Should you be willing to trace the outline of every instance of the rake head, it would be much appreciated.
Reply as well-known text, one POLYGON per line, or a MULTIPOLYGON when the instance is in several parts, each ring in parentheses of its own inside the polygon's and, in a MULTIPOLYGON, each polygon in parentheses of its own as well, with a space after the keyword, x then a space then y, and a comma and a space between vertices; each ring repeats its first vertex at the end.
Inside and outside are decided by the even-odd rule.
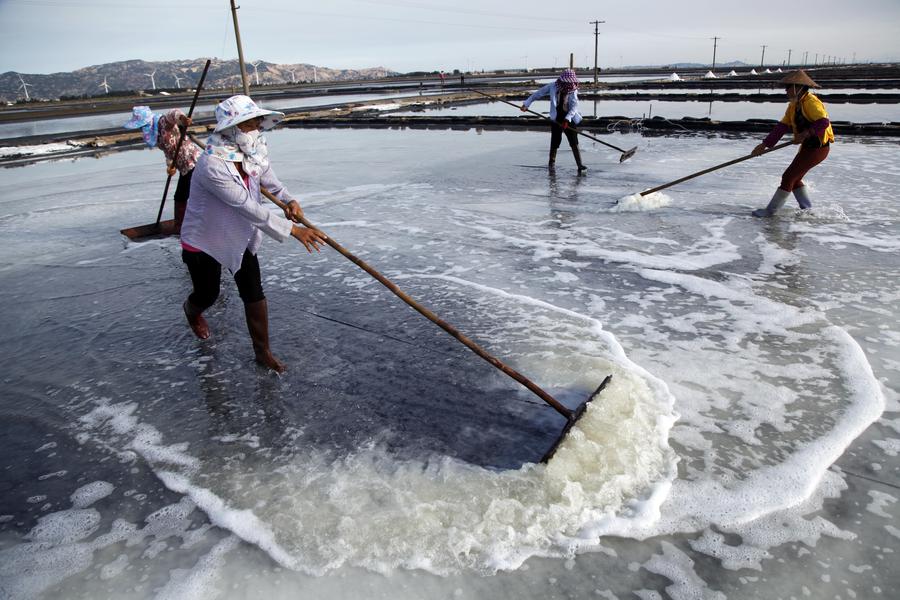
POLYGON ((597 398, 612 378, 612 375, 608 375, 589 398, 582 403, 578 408, 572 411, 571 415, 568 419, 565 427, 553 445, 545 454, 540 462, 546 464, 553 456, 571 429, 579 420, 583 416, 586 411, 588 404, 597 398))
POLYGON ((621 154, 619 161, 621 163, 630 158, 636 153, 637 149, 637 147, 633 147, 633 148, 626 151, 621 154))

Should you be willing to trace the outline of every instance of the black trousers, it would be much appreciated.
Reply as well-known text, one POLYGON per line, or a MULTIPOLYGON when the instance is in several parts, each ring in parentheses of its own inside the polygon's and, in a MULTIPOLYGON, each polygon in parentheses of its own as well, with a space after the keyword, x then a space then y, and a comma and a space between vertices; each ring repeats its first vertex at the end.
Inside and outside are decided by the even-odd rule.
POLYGON ((563 129, 560 124, 553 122, 551 125, 551 150, 555 150, 560 147, 563 133, 564 133, 570 146, 574 148, 578 146, 578 135, 570 129, 563 129))
MULTIPOLYGON (((194 289, 188 299, 193 306, 201 310, 205 310, 213 304, 220 293, 221 265, 215 258, 203 252, 193 252, 182 249, 182 258, 189 271, 194 289)), ((256 302, 265 299, 261 283, 261 276, 258 260, 256 256, 245 250, 240 268, 234 275, 234 279, 237 285, 240 297, 245 304, 256 302)))
POLYGON ((174 195, 174 214, 176 225, 179 231, 183 221, 189 196, 193 169, 184 174, 179 176, 174 195))
POLYGON ((192 169, 185 174, 179 174, 179 176, 174 194, 174 202, 187 202, 189 196, 193 169, 192 169))

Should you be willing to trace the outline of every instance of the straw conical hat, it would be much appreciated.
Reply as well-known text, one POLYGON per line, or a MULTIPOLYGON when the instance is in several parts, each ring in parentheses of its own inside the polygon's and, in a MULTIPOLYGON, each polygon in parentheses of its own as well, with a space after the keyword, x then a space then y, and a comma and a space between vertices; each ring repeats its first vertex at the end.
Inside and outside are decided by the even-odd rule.
POLYGON ((794 84, 801 85, 813 88, 818 88, 822 87, 815 82, 802 70, 798 70, 788 74, 778 82, 785 85, 794 84))

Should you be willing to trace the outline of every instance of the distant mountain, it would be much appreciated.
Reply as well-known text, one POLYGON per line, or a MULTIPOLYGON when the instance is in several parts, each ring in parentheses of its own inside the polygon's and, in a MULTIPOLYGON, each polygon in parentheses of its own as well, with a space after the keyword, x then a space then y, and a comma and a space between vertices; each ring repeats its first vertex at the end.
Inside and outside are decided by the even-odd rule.
MULTIPOLYGON (((192 88, 199 81, 206 58, 148 63, 142 60, 129 60, 87 67, 72 72, 47 74, 27 74, 10 71, 0 75, 0 100, 12 102, 26 98, 21 81, 29 84, 27 88, 29 98, 48 100, 70 97, 99 96, 106 94, 103 84, 105 80, 110 95, 147 91, 158 90, 176 90, 180 88, 192 88)), ((371 79, 395 75, 395 72, 379 67, 355 70, 326 68, 308 64, 278 64, 260 61, 256 65, 246 64, 249 85, 266 85, 310 81, 320 82, 371 79)), ((213 59, 204 87, 208 89, 241 89, 242 85, 238 61, 213 59)))
MULTIPOLYGON (((671 70, 674 69, 707 69, 711 68, 711 63, 669 63, 661 66, 659 65, 633 66, 627 68, 659 69, 671 70)), ((745 68, 751 66, 741 61, 732 61, 728 62, 716 63, 716 68, 745 68)))

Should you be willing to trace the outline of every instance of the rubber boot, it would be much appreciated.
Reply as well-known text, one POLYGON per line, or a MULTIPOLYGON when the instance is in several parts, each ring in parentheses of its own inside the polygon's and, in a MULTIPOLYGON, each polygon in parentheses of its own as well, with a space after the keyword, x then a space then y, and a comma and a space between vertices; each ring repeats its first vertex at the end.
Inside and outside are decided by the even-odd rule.
POLYGON ((256 361, 260 364, 279 373, 285 372, 286 366, 272 355, 269 344, 267 300, 263 299, 259 301, 245 304, 245 315, 254 350, 256 361))
POLYGON ((548 166, 552 168, 553 167, 555 166, 556 158, 558 149, 553 147, 550 151, 549 156, 548 166))
POLYGON ((587 168, 582 162, 580 151, 579 147, 576 145, 571 147, 576 163, 578 173, 582 174, 586 172, 587 168))
POLYGON ((801 186, 793 189, 793 194, 799 205, 801 209, 806 210, 811 208, 812 206, 810 199, 808 195, 806 186, 801 186))
POLYGON ((188 299, 183 303, 183 309, 189 324, 195 335, 200 339, 208 339, 210 335, 208 324, 202 314, 202 310, 193 305, 188 299))
POLYGON ((791 193, 780 188, 778 188, 766 208, 762 209, 757 209, 752 212, 752 215, 756 217, 772 217, 784 204, 791 193))

